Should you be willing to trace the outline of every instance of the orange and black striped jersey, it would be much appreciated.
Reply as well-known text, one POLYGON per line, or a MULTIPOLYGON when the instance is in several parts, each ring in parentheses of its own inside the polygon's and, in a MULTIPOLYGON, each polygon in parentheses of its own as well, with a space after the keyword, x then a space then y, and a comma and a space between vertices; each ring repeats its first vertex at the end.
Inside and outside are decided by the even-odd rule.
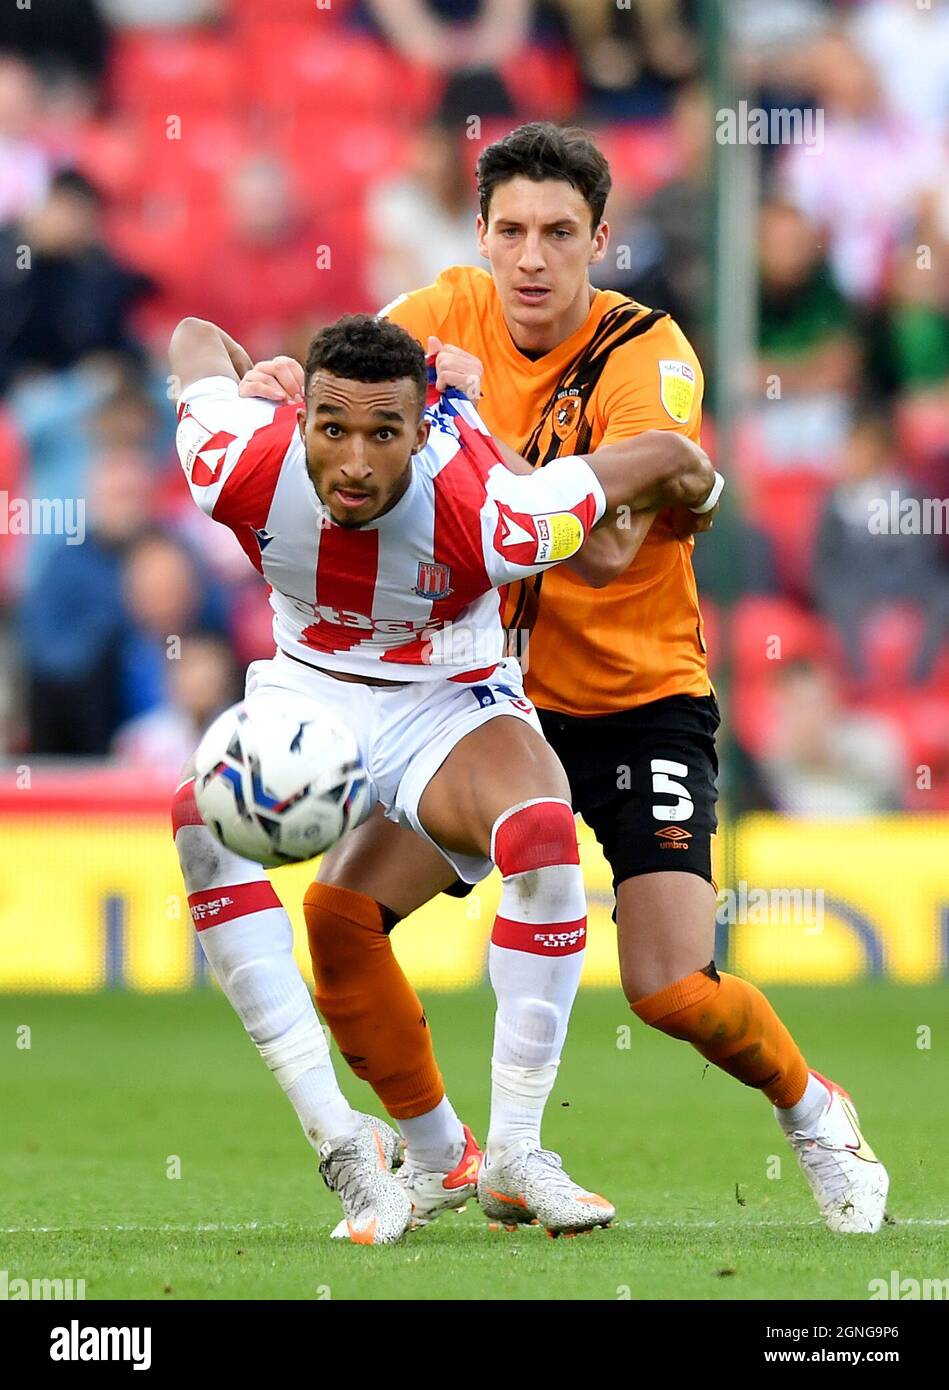
MULTIPOLYGON (((490 273, 474 267, 454 267, 443 272, 434 285, 401 297, 383 311, 424 343, 431 333, 480 357, 485 367, 479 411, 492 432, 538 467, 558 456, 587 452, 654 427, 678 430, 695 440, 699 438, 703 378, 697 358, 677 324, 663 311, 651 310, 615 292, 596 290, 584 325, 552 351, 535 360, 520 353, 512 341, 490 273)), ((507 626, 531 626, 526 691, 539 707, 577 716, 606 714, 676 694, 708 695, 710 691, 701 620, 691 558, 693 539, 679 539, 668 517, 658 516, 629 570, 609 585, 595 590, 563 566, 512 586, 507 597, 507 626)))

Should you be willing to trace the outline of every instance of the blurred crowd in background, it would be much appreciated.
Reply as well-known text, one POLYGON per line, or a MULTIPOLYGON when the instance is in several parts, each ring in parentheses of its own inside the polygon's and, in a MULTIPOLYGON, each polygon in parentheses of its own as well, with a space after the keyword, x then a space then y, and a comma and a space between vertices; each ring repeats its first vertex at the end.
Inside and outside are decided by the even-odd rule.
POLYGON ((738 751, 731 803, 815 815, 949 808, 949 537, 868 527, 872 499, 949 498, 949 10, 901 0, 733 2, 729 48, 741 96, 760 108, 821 108, 823 151, 796 145, 763 148, 757 235, 757 350, 750 363, 713 361, 711 243, 716 118, 697 0, 240 0, 46 0, 0 14, 0 491, 8 498, 85 498, 85 538, 17 534, 0 507, 0 749, 10 756, 111 757, 166 773, 183 763, 212 714, 238 696, 245 663, 272 651, 267 593, 231 536, 192 507, 175 455, 164 351, 175 320, 187 313, 216 319, 255 356, 303 352, 313 330, 345 311, 376 308, 455 263, 480 263, 474 236, 473 166, 482 145, 524 119, 550 118, 595 129, 613 166, 613 248, 595 281, 672 312, 696 344, 710 385, 719 371, 741 372, 744 405, 726 470, 740 521, 724 567, 712 533, 695 550, 714 673, 727 672, 729 726, 738 751))

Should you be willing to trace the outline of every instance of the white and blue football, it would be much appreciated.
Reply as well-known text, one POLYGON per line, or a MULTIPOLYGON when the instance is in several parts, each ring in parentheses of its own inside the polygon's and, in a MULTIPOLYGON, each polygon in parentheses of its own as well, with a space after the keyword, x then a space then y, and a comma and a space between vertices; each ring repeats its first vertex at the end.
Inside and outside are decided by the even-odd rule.
POLYGON ((203 821, 221 842, 237 854, 269 867, 308 860, 330 849, 350 827, 362 820, 370 806, 370 785, 354 733, 330 709, 302 695, 288 692, 236 704, 220 715, 207 730, 196 752, 195 798, 203 821))

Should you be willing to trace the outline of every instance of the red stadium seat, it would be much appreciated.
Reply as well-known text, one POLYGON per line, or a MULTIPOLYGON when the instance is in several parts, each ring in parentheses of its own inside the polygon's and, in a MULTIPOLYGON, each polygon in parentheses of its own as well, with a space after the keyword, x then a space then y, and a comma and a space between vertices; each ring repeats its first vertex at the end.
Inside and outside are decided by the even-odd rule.
POLYGON ((908 398, 897 408, 895 420, 900 455, 910 473, 916 476, 926 476, 933 466, 942 468, 942 477, 945 482, 949 450, 949 410, 943 396, 927 395, 908 398))
POLYGON ((671 126, 664 121, 614 124, 598 131, 598 140, 611 165, 614 182, 631 188, 639 200, 647 197, 659 187, 679 174, 681 167, 681 154, 675 140, 671 126))
POLYGON ((772 544, 781 587, 790 593, 806 599, 812 592, 811 565, 820 515, 833 482, 825 474, 806 469, 776 473, 760 480, 755 500, 749 509, 755 522, 766 533, 772 544))
POLYGON ((830 626, 792 600, 757 596, 744 598, 734 605, 731 616, 731 640, 732 658, 739 681, 769 677, 783 664, 798 660, 824 661, 831 659, 837 662, 839 655, 837 639, 830 626))
POLYGON ((532 45, 520 49, 501 69, 502 75, 523 114, 531 119, 550 119, 567 118, 577 109, 581 95, 580 76, 574 56, 568 48, 532 45))
POLYGON ((777 719, 777 684, 772 675, 765 675, 755 678, 742 678, 734 682, 731 690, 730 705, 730 720, 736 740, 743 749, 753 757, 759 757, 767 751, 777 719))
POLYGON ((224 182, 237 166, 254 149, 254 143, 241 116, 228 112, 191 110, 181 114, 180 138, 168 139, 165 120, 152 113, 143 115, 139 122, 138 136, 140 152, 140 187, 144 197, 161 195, 167 190, 172 196, 184 195, 191 200, 207 202, 219 200, 224 182))
POLYGON ((903 690, 873 697, 860 703, 860 708, 888 719, 899 732, 906 749, 907 770, 904 797, 906 808, 924 812, 949 810, 949 695, 931 691, 903 690))
POLYGON ((839 644, 833 630, 821 618, 786 598, 748 597, 737 602, 731 611, 731 649, 734 671, 731 701, 733 722, 738 740, 752 756, 761 756, 775 724, 778 678, 791 662, 806 661, 840 670, 839 644))
POLYGON ((116 104, 130 110, 152 109, 170 115, 197 108, 240 109, 247 97, 241 87, 238 56, 228 36, 188 30, 117 32, 112 51, 111 84, 116 104))
POLYGON ((275 21, 249 26, 239 34, 243 97, 254 105, 286 115, 299 110, 315 110, 353 117, 374 113, 392 119, 406 112, 406 82, 403 62, 376 39, 307 23, 275 21))
POLYGON ((925 618, 921 609, 910 603, 894 603, 879 606, 864 619, 860 635, 861 647, 870 688, 882 691, 899 689, 911 685, 913 666, 922 644, 925 630, 925 618))
POLYGON ((410 151, 410 138, 402 128, 377 117, 351 118, 313 112, 301 112, 298 116, 274 132, 274 144, 286 157, 293 171, 296 188, 305 206, 315 208, 360 202, 370 184, 399 173, 405 167, 410 151))
POLYGON ((143 177, 141 144, 138 123, 121 114, 113 117, 91 120, 81 125, 75 132, 69 157, 70 163, 87 177, 108 199, 120 199, 131 196, 143 177))
POLYGON ((166 190, 159 196, 142 199, 139 203, 114 209, 106 218, 110 244, 122 259, 152 276, 161 284, 172 285, 179 281, 190 262, 195 246, 220 237, 222 217, 220 203, 211 199, 195 199, 183 191, 173 194, 166 190))
MULTIPOLYGON (((279 0, 279 8, 282 19, 307 22, 325 27, 339 23, 354 6, 354 0, 279 0)), ((239 22, 255 22, 266 21, 272 18, 276 7, 273 0, 231 0, 231 8, 234 18, 239 22)))

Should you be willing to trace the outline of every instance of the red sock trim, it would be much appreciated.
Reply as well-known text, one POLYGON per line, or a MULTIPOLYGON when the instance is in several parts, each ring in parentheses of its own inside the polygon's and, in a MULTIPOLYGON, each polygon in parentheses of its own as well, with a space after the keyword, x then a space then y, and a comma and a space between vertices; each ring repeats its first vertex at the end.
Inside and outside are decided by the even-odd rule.
POLYGON ((197 931, 270 908, 282 906, 272 885, 267 879, 201 891, 188 895, 188 902, 193 922, 197 931))
POLYGON ((494 828, 492 850, 494 861, 503 877, 562 864, 579 865, 579 858, 576 825, 572 809, 563 801, 544 799, 521 806, 500 817, 494 828))
POLYGON ((515 950, 551 957, 558 957, 576 953, 584 949, 586 938, 586 917, 569 922, 541 925, 524 923, 497 916, 492 931, 491 940, 493 944, 515 950))
POLYGON ((184 825, 204 825, 203 821, 198 810, 194 793, 194 777, 183 783, 176 791, 173 797, 171 805, 171 811, 173 835, 184 825))

